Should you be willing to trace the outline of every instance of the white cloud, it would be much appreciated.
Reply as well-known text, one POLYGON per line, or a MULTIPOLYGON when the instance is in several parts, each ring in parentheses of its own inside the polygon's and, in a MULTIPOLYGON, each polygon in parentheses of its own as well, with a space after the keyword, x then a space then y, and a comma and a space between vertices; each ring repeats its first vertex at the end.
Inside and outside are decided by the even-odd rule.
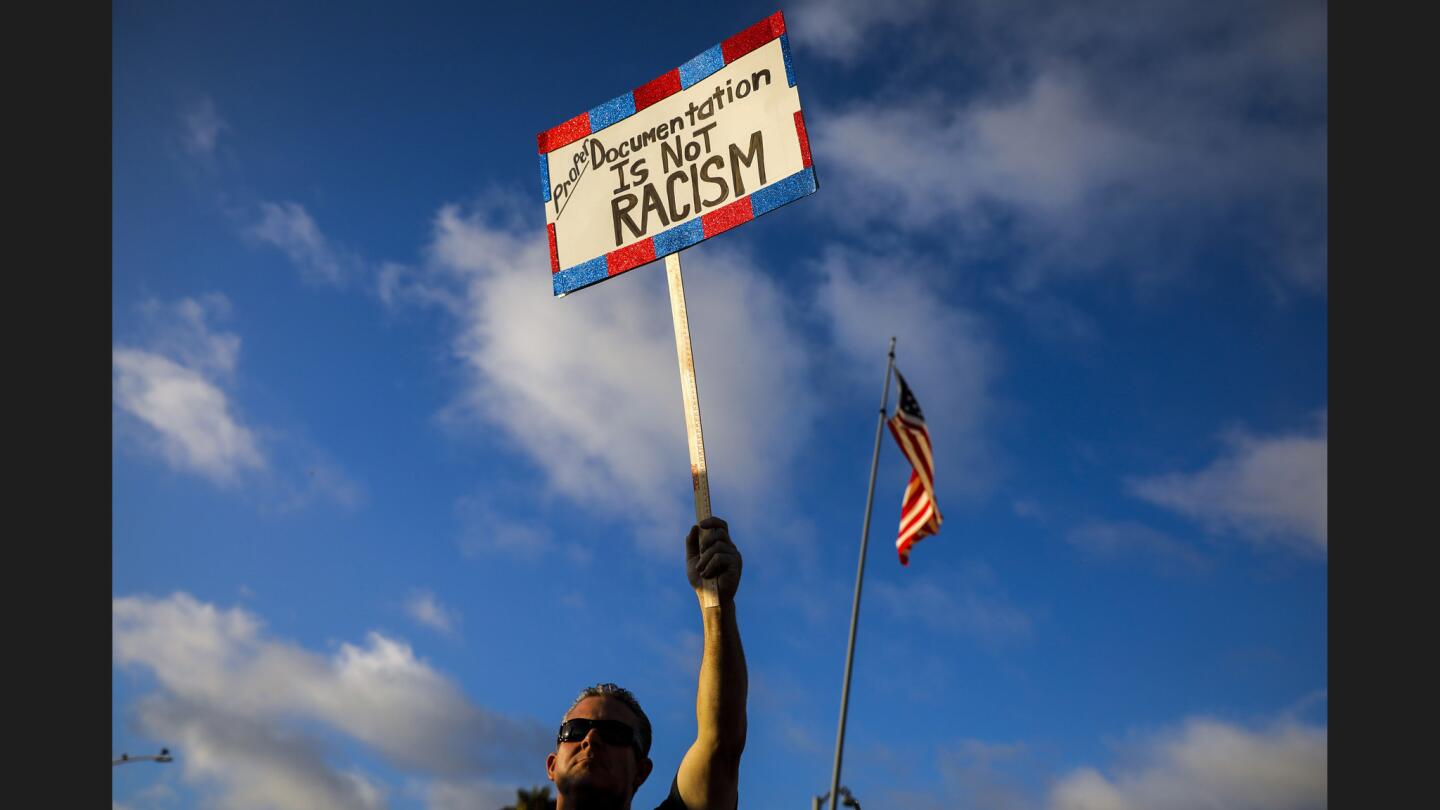
POLYGON ((218 379, 229 379, 237 368, 241 341, 236 334, 214 330, 209 323, 213 320, 224 320, 231 315, 231 305, 226 297, 216 292, 192 298, 185 298, 168 305, 156 299, 147 299, 137 307, 144 319, 147 346, 153 351, 175 359, 184 365, 218 379))
POLYGON ((229 128, 227 123, 220 117, 212 100, 207 97, 201 99, 181 114, 182 129, 181 142, 186 152, 193 157, 205 160, 213 158, 220 133, 229 128))
POLYGON ((199 374, 162 356, 143 351, 116 347, 111 353, 115 374, 112 393, 115 404, 153 428, 158 439, 158 450, 175 467, 199 473, 220 484, 232 484, 242 470, 264 468, 264 462, 251 431, 233 417, 225 394, 199 374))
POLYGON ((337 285, 343 282, 342 260, 338 252, 321 232, 314 220, 303 206, 294 202, 262 202, 260 206, 260 218, 246 231, 250 236, 279 249, 301 272, 305 279, 314 282, 337 285))
POLYGON ((150 347, 138 348, 116 344, 112 349, 112 401, 121 411, 143 424, 142 441, 177 469, 198 473, 221 485, 234 485, 244 471, 265 469, 266 462, 253 431, 238 419, 227 395, 219 384, 233 375, 241 341, 233 334, 211 332, 206 324, 206 313, 222 313, 227 306, 223 297, 211 296, 200 300, 186 298, 170 307, 151 300, 142 306, 152 333, 150 347))
POLYGON ((1012 512, 1019 517, 1032 520, 1043 520, 1047 514, 1047 510, 1035 498, 1027 497, 1021 497, 1012 500, 1011 505, 1012 512))
MULTIPOLYGON (((1289 711, 1269 723, 1248 726, 1205 717, 1189 717, 1172 727, 1153 732, 1130 734, 1116 749, 1115 760, 1106 767, 1081 765, 1053 773, 1046 745, 969 739, 939 748, 935 763, 943 786, 930 791, 897 788, 879 794, 877 808, 933 808, 972 807, 981 810, 1225 810, 1321 810, 1328 806, 1328 732, 1326 726, 1302 723, 1289 711)), ((908 754, 905 764, 919 760, 918 752, 908 754)))
POLYGON ((932 0, 895 0, 883 4, 859 0, 810 0, 797 4, 786 13, 788 31, 796 43, 814 55, 846 63, 853 62, 874 43, 870 41, 877 29, 903 27, 924 16, 925 12, 936 5, 932 0))
MULTIPOLYGON (((833 750, 833 738, 826 740, 826 730, 804 719, 818 702, 812 674, 793 672, 786 668, 784 661, 776 660, 773 668, 762 661, 753 660, 749 662, 747 704, 750 717, 765 717, 763 727, 757 724, 751 726, 751 734, 762 734, 797 755, 818 758, 833 750)), ((683 671, 687 674, 694 673, 700 650, 697 637, 696 656, 683 671)))
POLYGON ((178 805, 179 794, 166 782, 156 782, 134 792, 125 803, 112 800, 112 810, 154 810, 178 805))
MULTIPOLYGON (((979 317, 954 301, 956 296, 937 286, 938 268, 917 256, 885 256, 828 248, 819 263, 821 281, 816 292, 817 307, 855 383, 872 385, 881 378, 890 336, 897 337, 896 362, 923 410, 935 450, 935 478, 942 515, 946 509, 945 495, 952 492, 972 495, 986 491, 998 473, 982 431, 990 414, 990 386, 999 364, 999 354, 979 317)), ((892 382, 891 405, 896 402, 899 382, 892 382)))
MULTIPOLYGON (((292 201, 260 201, 257 206, 239 184, 232 182, 216 183, 227 178, 218 173, 217 146, 220 134, 231 127, 219 115, 212 100, 207 96, 181 113, 182 128, 179 137, 182 148, 193 161, 192 165, 207 170, 206 184, 214 187, 219 208, 247 240, 278 249, 310 284, 341 286, 354 274, 367 269, 353 253, 326 237, 312 215, 302 204, 292 201)), ((391 265, 387 263, 377 273, 386 272, 391 265)))
POLYGON ((281 485, 286 490, 280 502, 283 508, 290 509, 300 508, 316 500, 325 500, 346 508, 357 508, 365 501, 366 495, 364 486, 349 476, 347 472, 329 458, 324 452, 295 436, 290 436, 291 452, 298 454, 293 462, 296 467, 293 481, 281 485))
POLYGON ((168 696, 154 696, 139 703, 138 718, 145 733, 173 741, 186 782, 215 785, 215 805, 230 810, 374 810, 387 806, 384 787, 359 772, 340 770, 327 763, 324 749, 313 740, 245 713, 224 710, 212 705, 191 703, 168 696))
POLYGON ((1024 92, 958 106, 937 95, 858 103, 829 115, 813 135, 818 164, 837 167, 831 176, 845 190, 843 208, 865 219, 881 218, 909 231, 944 224, 957 237, 979 238, 994 235, 997 204, 1022 214, 1030 220, 1057 232, 1076 216, 1091 217, 1096 195, 1118 185, 1140 183, 1153 175, 1166 155, 1157 144, 1100 111, 1088 90, 1074 74, 1040 74, 1024 92))
POLYGON ((427 784, 417 792, 424 798, 426 810, 486 810, 514 805, 517 789, 483 780, 469 780, 457 781, 437 780, 427 784))
POLYGON ((1114 770, 1108 777, 1090 766, 1076 769, 1059 780, 1051 789, 1049 810, 1194 810, 1222 807, 1232 810, 1319 810, 1328 806, 1328 729, 1285 720, 1265 728, 1250 729, 1208 718, 1190 718, 1179 729, 1156 736, 1137 752, 1133 761, 1114 770))
POLYGON ((989 643, 1014 641, 1028 637, 1033 621, 1024 610, 1011 603, 1001 590, 992 571, 983 564, 969 563, 952 572, 938 572, 941 581, 908 577, 901 583, 879 580, 871 586, 877 598, 897 621, 908 624, 920 624, 943 632, 967 634, 989 643))
MULTIPOLYGON (((660 265, 640 269, 559 301, 552 298, 543 230, 516 219, 513 208, 470 213, 448 205, 437 214, 426 273, 406 287, 389 278, 391 300, 449 301, 459 329, 453 349, 469 380, 445 416, 450 425, 495 428, 534 462, 556 492, 602 514, 633 522, 645 547, 673 551, 678 529, 692 522, 685 428, 667 289, 660 265), (438 292, 458 285, 457 295, 438 292)), ((685 277, 712 490, 730 496, 730 504, 766 502, 795 459, 816 404, 805 382, 805 350, 776 285, 741 252, 719 244, 686 256, 685 277), (785 403, 785 419, 755 419, 757 403, 785 403)))
POLYGON ((657 670, 671 674, 681 683, 694 675, 703 656, 703 638, 700 634, 691 630, 674 630, 665 635, 647 627, 635 634, 647 660, 651 661, 657 670))
POLYGON ((421 776, 464 781, 535 770, 549 748, 548 733, 536 722, 510 720, 471 703, 456 685, 414 654, 404 642, 371 632, 363 645, 343 643, 328 657, 264 635, 259 619, 241 608, 225 610, 180 593, 164 599, 136 596, 113 600, 113 657, 117 667, 142 668, 153 674, 160 689, 137 705, 138 716, 147 735, 175 742, 187 781, 215 785, 223 805, 240 808, 383 807, 386 788, 357 770, 337 768, 326 739, 347 738, 366 746, 394 766, 421 776))
POLYGON ((1090 555, 1107 558, 1133 554, 1149 558, 1166 570, 1174 568, 1196 570, 1207 568, 1209 561, 1192 547, 1164 533, 1142 524, 1129 521, 1106 521, 1096 520, 1085 522, 1066 533, 1065 540, 1090 555))
POLYGON ((1024 743, 999 743, 973 739, 967 739, 939 753, 939 767, 950 795, 956 806, 983 808, 987 810, 1019 810, 1030 806, 1024 779, 1029 751, 1024 743))
POLYGON ((880 55, 870 66, 893 71, 892 52, 904 47, 906 80, 884 85, 884 93, 836 109, 812 104, 810 130, 818 166, 833 190, 818 203, 827 214, 876 231, 941 232, 958 255, 1006 243, 1024 258, 1011 283, 1026 291, 1057 277, 1124 266, 1138 281, 1158 281, 1185 270, 1192 247, 1206 240, 1211 226, 1241 209, 1247 216, 1246 250, 1255 250, 1262 272, 1279 286, 1322 292, 1326 282, 1324 205, 1326 180, 1325 78, 1326 32, 1323 3, 1255 4, 1166 4, 1123 1, 1092 8, 983 3, 956 6, 905 3, 896 13, 849 13, 842 5, 817 4, 796 9, 795 36, 818 46, 814 52, 853 60, 861 52, 880 55), (874 35, 897 26, 905 40, 898 46, 874 35), (804 33, 800 22, 808 17, 814 30, 804 33))
POLYGON ((242 485, 261 494, 260 506, 284 511, 297 509, 321 498, 346 508, 357 508, 365 499, 364 487, 297 429, 281 431, 249 423, 239 413, 234 397, 241 344, 240 336, 213 328, 212 322, 229 316, 230 304, 223 295, 209 294, 168 303, 150 299, 137 306, 141 318, 134 343, 116 343, 112 348, 112 398, 121 418, 116 422, 117 435, 165 461, 175 469, 200 475, 223 487, 242 485))
MULTIPOLYGON (((490 554, 497 554, 532 562, 550 557, 558 545, 552 533, 543 523, 532 520, 507 518, 503 507, 506 497, 498 497, 487 492, 478 492, 457 498, 455 509, 460 526, 459 548, 466 557, 478 557, 490 554)), ((527 497, 522 493, 506 493, 510 497, 527 497)))
POLYGON ((406 611, 414 620, 447 636, 454 635, 458 630, 462 618, 458 611, 443 606, 429 590, 419 590, 412 595, 406 604, 406 611))
POLYGON ((1095 770, 1091 768, 1082 768, 1076 770, 1052 790, 1052 807, 1056 810, 1132 810, 1132 806, 1122 793, 1095 770))
POLYGON ((427 279, 424 269, 393 262, 382 262, 376 273, 375 291, 382 304, 390 308, 406 305, 425 306, 436 306, 456 314, 464 312, 464 291, 434 283, 427 279))
POLYGON ((1328 443, 1323 415, 1319 429, 1262 438, 1238 430, 1226 437, 1226 451, 1208 466, 1193 473, 1179 472, 1128 481, 1131 491, 1139 497, 1200 521, 1214 531, 1233 531, 1259 545, 1279 545, 1307 555, 1326 555, 1328 548, 1328 443))

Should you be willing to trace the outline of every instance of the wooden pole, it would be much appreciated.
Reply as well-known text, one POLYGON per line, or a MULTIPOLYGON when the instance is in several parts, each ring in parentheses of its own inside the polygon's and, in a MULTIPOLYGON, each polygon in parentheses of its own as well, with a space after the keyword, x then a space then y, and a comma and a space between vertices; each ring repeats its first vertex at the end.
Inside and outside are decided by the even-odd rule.
MULTIPOLYGON (((685 414, 696 516, 697 523, 711 516, 711 507, 703 441, 696 377, 681 272, 679 251, 666 255, 665 259, 685 414)), ((719 608, 717 582, 713 579, 702 579, 702 607, 707 608, 719 608)))

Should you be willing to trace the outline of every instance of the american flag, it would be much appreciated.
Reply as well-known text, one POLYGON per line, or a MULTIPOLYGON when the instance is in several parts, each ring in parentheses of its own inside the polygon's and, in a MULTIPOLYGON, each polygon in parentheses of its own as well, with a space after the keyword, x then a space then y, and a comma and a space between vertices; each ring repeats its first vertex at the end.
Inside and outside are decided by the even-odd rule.
POLYGON ((896 545, 901 565, 908 565, 909 549, 923 537, 938 533, 942 518, 935 503, 933 477, 933 461, 930 437, 919 405, 897 368, 895 373, 900 385, 900 396, 897 410, 887 423, 902 452, 911 463, 912 470, 904 495, 896 545))

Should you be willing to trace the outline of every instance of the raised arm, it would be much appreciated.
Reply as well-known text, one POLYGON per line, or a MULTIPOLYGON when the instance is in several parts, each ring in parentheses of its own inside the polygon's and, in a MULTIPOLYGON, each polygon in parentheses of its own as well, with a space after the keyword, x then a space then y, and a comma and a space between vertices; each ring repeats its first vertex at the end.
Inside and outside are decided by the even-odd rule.
POLYGON ((740 579, 743 559, 729 537, 726 521, 713 516, 692 527, 686 539, 688 579, 702 605, 702 578, 716 578, 720 606, 701 609, 704 632, 703 653, 697 691, 697 738, 683 758, 676 780, 679 793, 688 810, 733 810, 737 807, 739 766, 747 731, 746 707, 748 676, 736 619, 734 598, 740 579))

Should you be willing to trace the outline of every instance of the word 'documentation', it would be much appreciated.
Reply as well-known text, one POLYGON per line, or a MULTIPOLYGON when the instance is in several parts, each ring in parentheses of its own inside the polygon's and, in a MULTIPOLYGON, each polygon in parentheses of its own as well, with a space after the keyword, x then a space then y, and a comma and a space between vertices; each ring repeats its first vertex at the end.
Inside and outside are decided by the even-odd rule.
POLYGON ((628 239, 645 237, 656 226, 662 228, 745 194, 745 180, 739 167, 754 167, 751 187, 766 183, 762 131, 751 132, 744 146, 732 142, 720 153, 711 136, 717 123, 706 123, 727 105, 750 95, 752 90, 773 81, 769 70, 761 69, 736 83, 730 78, 699 103, 691 101, 684 112, 608 147, 600 137, 587 138, 582 149, 576 152, 570 178, 554 187, 552 204, 559 219, 572 187, 582 178, 587 167, 606 168, 612 172, 611 211, 615 248, 628 239), (663 181, 651 181, 650 158, 642 156, 658 143, 663 181))

